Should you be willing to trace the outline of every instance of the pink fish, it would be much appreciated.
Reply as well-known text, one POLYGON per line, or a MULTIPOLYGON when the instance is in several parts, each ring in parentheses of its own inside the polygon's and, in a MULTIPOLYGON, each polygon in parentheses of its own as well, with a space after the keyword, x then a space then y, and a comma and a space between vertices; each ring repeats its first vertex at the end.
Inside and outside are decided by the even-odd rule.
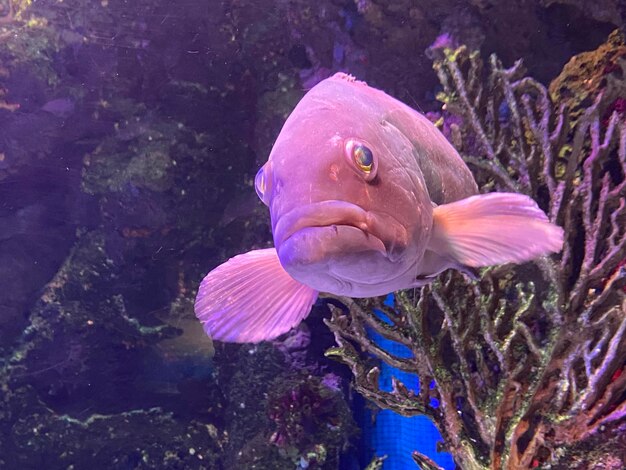
POLYGON ((512 262, 519 263, 562 249, 563 229, 549 222, 545 214, 529 196, 511 193, 479 194, 475 180, 460 156, 428 119, 390 96, 340 72, 316 85, 304 96, 284 124, 267 161, 256 176, 256 192, 270 210, 275 248, 256 250, 236 256, 211 271, 201 283, 194 308, 207 333, 216 341, 255 342, 272 339, 294 327, 306 317, 320 292, 353 297, 370 297, 423 285, 448 268, 465 269, 512 262))

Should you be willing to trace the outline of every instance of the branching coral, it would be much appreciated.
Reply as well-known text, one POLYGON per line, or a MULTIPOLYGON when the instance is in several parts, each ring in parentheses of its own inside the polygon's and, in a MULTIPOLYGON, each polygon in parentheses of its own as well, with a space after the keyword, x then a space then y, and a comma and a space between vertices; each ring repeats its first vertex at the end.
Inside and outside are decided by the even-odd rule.
POLYGON ((270 441, 293 459, 297 466, 304 468, 323 468, 326 461, 336 458, 342 448, 348 444, 347 438, 354 430, 354 425, 348 408, 339 391, 328 387, 322 380, 315 376, 303 376, 295 380, 280 384, 273 391, 268 398, 269 417, 273 431, 270 441))
MULTIPOLYGON (((462 47, 456 50, 432 50, 447 111, 463 118, 456 130, 463 156, 474 171, 483 190, 520 191, 533 197, 567 233, 562 254, 520 266, 506 266, 484 269, 479 281, 471 281, 456 273, 447 273, 419 292, 397 292, 393 308, 382 303, 382 298, 357 301, 341 298, 347 310, 331 307, 333 314, 329 324, 339 346, 327 352, 352 368, 355 389, 377 404, 406 416, 424 414, 434 421, 460 469, 519 469, 559 463, 574 468, 570 455, 585 445, 585 441, 602 433, 608 446, 603 454, 592 457, 598 462, 604 457, 626 461, 610 444, 626 426, 626 305, 626 271, 623 266, 626 255, 626 121, 617 109, 606 115, 615 99, 626 96, 626 83, 613 77, 573 125, 565 105, 551 102, 546 86, 524 75, 521 60, 508 69, 493 55, 486 73, 479 55, 462 47), (372 365, 372 356, 404 371, 417 373, 421 382, 418 394, 394 379, 392 392, 379 390, 379 368, 372 365), (413 357, 407 359, 390 355, 369 338, 369 329, 410 348, 413 357), (383 321, 375 311, 383 312, 389 321, 383 321), (436 398, 439 406, 434 409, 430 398, 436 398)), ((415 454, 415 462, 428 462, 427 457, 415 454)))

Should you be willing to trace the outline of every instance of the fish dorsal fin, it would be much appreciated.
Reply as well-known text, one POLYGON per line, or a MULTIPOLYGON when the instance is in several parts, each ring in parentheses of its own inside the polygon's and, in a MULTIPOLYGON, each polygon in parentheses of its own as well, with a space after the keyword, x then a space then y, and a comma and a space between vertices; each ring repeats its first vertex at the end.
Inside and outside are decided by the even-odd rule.
POLYGON ((433 233, 428 248, 443 256, 448 256, 453 260, 465 266, 480 267, 511 262, 522 263, 543 255, 560 251, 563 243, 563 229, 549 222, 545 214, 530 197, 521 194, 509 193, 490 193, 471 197, 436 207, 433 212, 433 233))
POLYGON ((242 343, 254 343, 275 338, 300 323, 308 314, 318 295, 317 291, 293 279, 281 266, 275 248, 251 251, 234 257, 211 271, 201 282, 195 304, 196 317, 203 323, 205 331, 215 340, 242 343))

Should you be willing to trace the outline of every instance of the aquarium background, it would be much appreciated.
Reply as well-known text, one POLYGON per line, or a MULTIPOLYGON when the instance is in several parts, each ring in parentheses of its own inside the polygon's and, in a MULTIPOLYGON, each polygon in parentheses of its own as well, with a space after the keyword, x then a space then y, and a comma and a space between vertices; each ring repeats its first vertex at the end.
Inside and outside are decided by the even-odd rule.
MULTIPOLYGON (((323 355, 336 342, 323 320, 330 316, 328 304, 320 301, 304 324, 276 341, 254 345, 212 344, 194 318, 193 301, 199 282, 209 270, 233 255, 271 245, 268 214, 253 190, 254 174, 264 162, 285 118, 308 88, 336 71, 349 72, 438 120, 442 88, 427 50, 437 44, 453 49, 462 44, 486 58, 494 52, 507 67, 522 58, 528 74, 547 86, 557 80, 582 85, 566 88, 584 104, 590 87, 620 68, 597 65, 571 77, 560 75, 569 59, 587 50, 613 62, 626 55, 622 37, 606 43, 611 32, 624 26, 626 9, 619 1, 547 0, 388 1, 384 0, 186 0, 173 2, 160 0, 0 0, 0 469, 49 468, 364 469, 374 455, 389 452, 372 434, 366 419, 376 406, 355 395, 349 368, 323 355)), ((389 468, 412 468, 409 459, 389 457, 389 468)), ((423 451, 448 468, 453 468, 448 454, 432 455, 426 446, 423 451)), ((623 468, 618 454, 613 468, 623 468)))

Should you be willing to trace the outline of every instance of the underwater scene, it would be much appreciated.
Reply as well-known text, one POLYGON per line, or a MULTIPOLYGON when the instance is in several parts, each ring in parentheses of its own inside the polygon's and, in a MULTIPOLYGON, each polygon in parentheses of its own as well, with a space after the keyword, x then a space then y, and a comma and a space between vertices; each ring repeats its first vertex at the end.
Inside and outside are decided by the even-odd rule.
POLYGON ((0 470, 190 469, 225 470, 409 470, 626 469, 626 1, 605 0, 0 0, 0 470))

